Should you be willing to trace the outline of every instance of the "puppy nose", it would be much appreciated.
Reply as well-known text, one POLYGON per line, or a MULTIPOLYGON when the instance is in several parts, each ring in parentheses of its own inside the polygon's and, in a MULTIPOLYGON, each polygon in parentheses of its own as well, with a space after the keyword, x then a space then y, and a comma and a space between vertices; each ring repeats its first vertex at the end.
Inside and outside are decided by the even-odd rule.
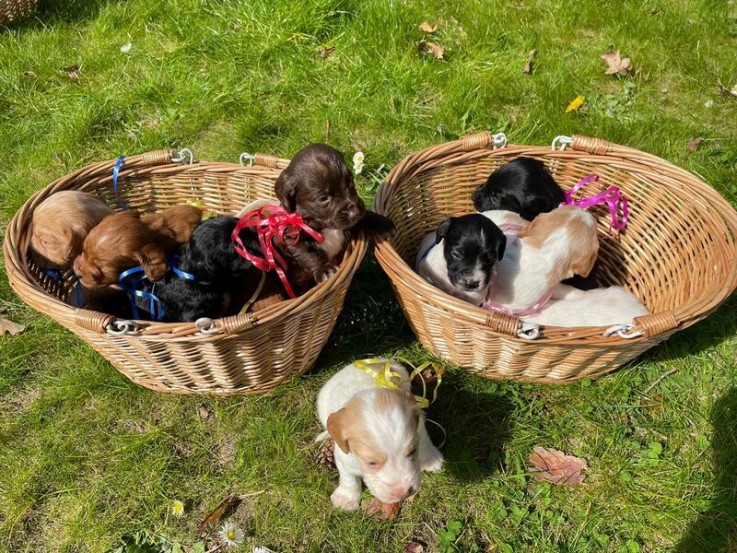
POLYGON ((474 289, 478 287, 480 283, 480 281, 478 280, 464 279, 463 284, 466 288, 470 289, 474 289))
POLYGON ((417 493, 417 490, 413 486, 407 487, 402 486, 394 488, 393 493, 395 497, 399 500, 403 500, 417 493))

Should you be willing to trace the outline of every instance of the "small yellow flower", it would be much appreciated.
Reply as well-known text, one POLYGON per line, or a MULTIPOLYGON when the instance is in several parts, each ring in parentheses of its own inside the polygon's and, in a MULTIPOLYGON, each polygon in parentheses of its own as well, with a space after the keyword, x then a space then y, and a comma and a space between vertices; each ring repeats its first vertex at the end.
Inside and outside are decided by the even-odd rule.
POLYGON ((178 518, 183 516, 185 511, 185 507, 183 502, 178 500, 174 500, 172 504, 171 509, 173 515, 178 518))
POLYGON ((583 105, 585 101, 585 97, 583 95, 579 95, 568 105, 565 111, 567 113, 572 111, 576 111, 583 105))

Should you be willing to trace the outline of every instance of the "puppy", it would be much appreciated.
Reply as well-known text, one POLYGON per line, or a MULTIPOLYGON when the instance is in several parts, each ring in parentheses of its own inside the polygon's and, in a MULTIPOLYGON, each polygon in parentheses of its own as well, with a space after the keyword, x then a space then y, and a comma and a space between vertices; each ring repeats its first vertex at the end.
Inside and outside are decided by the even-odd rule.
POLYGON ((394 380, 400 389, 380 388, 373 377, 352 364, 339 371, 320 390, 317 400, 318 417, 326 430, 317 440, 325 439, 329 435, 335 443, 334 452, 335 463, 339 473, 339 485, 330 497, 334 507, 348 511, 357 510, 361 496, 361 478, 375 498, 384 503, 395 503, 419 492, 421 471, 437 471, 442 468, 443 456, 432 443, 425 429, 424 415, 411 393, 408 373, 402 365, 392 361, 391 368, 401 376, 394 380))
POLYGON ((522 157, 509 162, 492 173, 485 184, 478 186, 473 193, 472 197, 474 205, 477 211, 482 212, 490 210, 507 210, 520 214, 522 218, 531 221, 541 213, 549 212, 558 207, 564 200, 564 193, 547 170, 541 161, 530 158, 522 157))
POLYGON ((324 240, 321 244, 303 232, 297 244, 277 244, 287 260, 289 278, 294 288, 304 291, 316 283, 322 282, 336 272, 347 243, 347 232, 351 230, 367 230, 389 238, 397 231, 390 220, 375 213, 367 212, 363 200, 358 196, 352 175, 342 154, 326 144, 312 144, 299 151, 282 172, 275 183, 275 193, 282 206, 287 212, 300 214, 307 225, 323 235, 324 240))
POLYGON ((488 210, 480 214, 489 219, 495 224, 506 234, 516 234, 523 229, 529 226, 530 222, 522 217, 517 213, 505 210, 488 210))
POLYGON ((540 311, 541 305, 569 291, 572 287, 560 286, 560 282, 574 275, 587 276, 595 263, 599 248, 595 218, 585 210, 571 206, 564 206, 547 213, 542 214, 518 233, 518 239, 509 241, 504 258, 496 267, 497 271, 496 280, 489 286, 488 297, 483 307, 517 316, 532 315, 528 311, 540 311))
POLYGON ((486 297, 492 269, 495 263, 503 258, 506 245, 506 237, 502 232, 490 219, 479 214, 472 214, 459 217, 452 217, 445 220, 440 224, 436 232, 430 233, 423 238, 416 259, 416 271, 424 278, 446 293, 475 305, 480 305, 486 297))
POLYGON ((69 267, 82 250, 84 239, 93 227, 114 211, 93 195, 84 192, 69 190, 54 193, 35 208, 32 217, 32 230, 30 244, 34 260, 39 267, 47 269, 56 269, 69 267))
POLYGON ((570 287, 566 287, 557 299, 551 300, 540 313, 532 316, 524 317, 525 321, 546 325, 566 327, 593 326, 606 326, 618 324, 632 324, 635 317, 649 314, 648 309, 631 293, 619 286, 606 287, 584 291, 570 287))
MULTIPOLYGON (((206 220, 196 227, 180 258, 178 268, 192 275, 195 280, 190 280, 179 276, 174 272, 167 273, 166 277, 154 285, 147 285, 145 290, 154 293, 163 303, 165 307, 164 321, 195 321, 200 317, 218 318, 241 308, 231 309, 231 298, 235 295, 245 296, 240 289, 245 282, 254 282, 254 278, 246 278, 254 272, 259 272, 252 263, 236 252, 231 237, 234 229, 238 221, 238 217, 218 216, 206 220)), ((258 239, 254 232, 244 228, 240 233, 240 237, 247 250, 254 254, 261 255, 258 239)), ((146 310, 146 301, 139 302, 139 307, 146 310)))
POLYGON ((168 270, 168 255, 176 250, 180 244, 187 241, 198 223, 202 213, 200 209, 188 206, 182 206, 168 209, 157 215, 141 217, 136 211, 128 211, 109 215, 93 228, 84 240, 82 252, 74 262, 74 271, 84 286, 92 287, 116 284, 121 273, 138 265, 142 266, 147 277, 152 283, 161 280, 168 270))

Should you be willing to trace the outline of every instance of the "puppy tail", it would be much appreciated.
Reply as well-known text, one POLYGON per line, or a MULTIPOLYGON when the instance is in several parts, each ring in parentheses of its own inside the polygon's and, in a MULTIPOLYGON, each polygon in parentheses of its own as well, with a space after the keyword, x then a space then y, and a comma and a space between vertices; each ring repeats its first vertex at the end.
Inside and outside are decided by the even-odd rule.
POLYGON ((316 443, 322 442, 326 440, 329 436, 329 434, 326 430, 317 436, 314 441, 316 443))

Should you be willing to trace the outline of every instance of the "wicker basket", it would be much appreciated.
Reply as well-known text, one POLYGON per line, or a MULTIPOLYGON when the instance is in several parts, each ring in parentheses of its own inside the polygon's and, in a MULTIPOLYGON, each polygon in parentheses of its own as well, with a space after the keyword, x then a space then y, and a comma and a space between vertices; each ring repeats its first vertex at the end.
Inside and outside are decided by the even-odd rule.
MULTIPOLYGON (((113 207, 117 207, 111 184, 114 161, 107 161, 86 167, 57 180, 30 198, 14 217, 7 230, 4 248, 7 271, 11 285, 26 303, 54 319, 86 341, 132 381, 153 390, 180 393, 206 393, 224 395, 262 392, 273 388, 286 379, 311 369, 327 340, 341 310, 349 284, 367 249, 367 237, 361 236, 352 242, 337 273, 302 296, 266 307, 254 313, 195 323, 165 323, 117 320, 109 314, 70 307, 61 300, 76 283, 70 270, 62 282, 43 277, 28 259, 29 225, 34 208, 49 195, 62 190, 77 189, 97 194, 113 207)), ((253 167, 224 163, 173 161, 170 152, 160 151, 127 158, 120 172, 118 183, 120 200, 141 211, 158 210, 185 203, 190 196, 202 199, 209 208, 224 213, 234 213, 247 203, 256 199, 273 197, 274 181, 289 161, 257 153, 253 167)))
POLYGON ((583 136, 563 137, 561 148, 508 145, 502 135, 483 133, 413 153, 397 164, 383 183, 375 202, 376 211, 393 219, 400 232, 392 242, 382 241, 376 247, 376 256, 388 277, 419 342, 439 357, 489 378, 551 383, 562 383, 600 375, 615 369, 675 333, 709 316, 737 287, 737 214, 727 201, 701 180, 661 159, 630 148, 583 136), (629 225, 624 234, 608 236, 608 211, 595 211, 602 239, 597 277, 599 285, 623 284, 647 305, 652 314, 635 319, 635 325, 604 337, 605 327, 555 328, 533 328, 514 317, 483 310, 443 293, 417 275, 411 267, 422 237, 448 216, 474 212, 470 194, 496 168, 521 155, 542 160, 564 190, 589 173, 600 174, 599 184, 587 187, 587 196, 612 185, 619 186, 630 201, 629 225))
POLYGON ((35 12, 38 6, 38 0, 0 0, 0 27, 13 21, 26 17, 35 12))

